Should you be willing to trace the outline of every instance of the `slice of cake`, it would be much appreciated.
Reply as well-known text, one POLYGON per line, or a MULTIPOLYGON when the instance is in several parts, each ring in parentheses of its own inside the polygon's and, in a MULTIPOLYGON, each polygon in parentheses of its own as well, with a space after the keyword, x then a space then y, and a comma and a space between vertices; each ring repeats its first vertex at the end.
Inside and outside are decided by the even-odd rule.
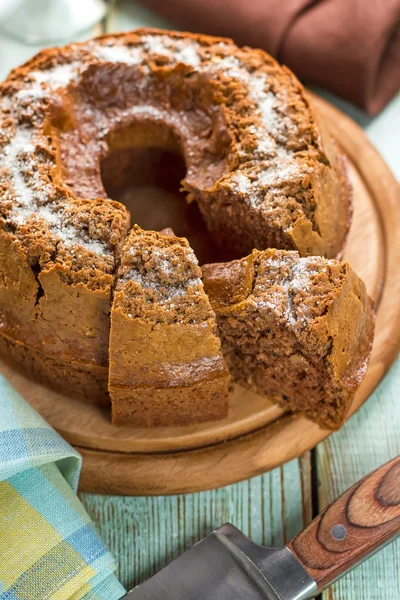
POLYGON ((195 256, 186 239, 142 230, 136 225, 129 234, 125 243, 117 280, 111 316, 109 387, 112 403, 113 423, 129 423, 140 426, 187 424, 222 418, 228 414, 228 397, 229 375, 222 355, 215 314, 204 291, 201 277, 202 273, 195 256))
POLYGON ((269 397, 291 411, 302 412, 323 426, 334 429, 342 424, 355 393, 363 378, 371 351, 374 326, 374 314, 372 302, 368 296, 364 284, 346 263, 317 257, 301 258, 296 251, 255 250, 250 256, 230 263, 207 265, 203 268, 204 285, 216 314, 225 358, 234 380, 269 397))

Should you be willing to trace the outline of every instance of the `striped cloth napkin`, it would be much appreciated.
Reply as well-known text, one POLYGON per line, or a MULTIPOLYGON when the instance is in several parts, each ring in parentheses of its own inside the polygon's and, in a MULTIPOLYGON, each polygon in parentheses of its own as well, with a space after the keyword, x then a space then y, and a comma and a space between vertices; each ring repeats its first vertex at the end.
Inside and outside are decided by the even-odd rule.
POLYGON ((0 376, 0 600, 119 600, 126 592, 114 575, 116 567, 114 560, 99 538, 89 517, 76 495, 78 481, 81 465, 81 458, 21 397, 4 378, 0 376))

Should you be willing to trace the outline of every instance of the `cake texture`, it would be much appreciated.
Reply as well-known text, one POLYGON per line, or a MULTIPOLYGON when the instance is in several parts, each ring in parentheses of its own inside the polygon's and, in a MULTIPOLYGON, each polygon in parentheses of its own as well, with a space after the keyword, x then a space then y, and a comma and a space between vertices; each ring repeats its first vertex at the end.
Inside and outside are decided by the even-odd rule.
MULTIPOLYGON (((270 247, 298 251, 301 256, 337 257, 343 248, 351 220, 351 196, 344 158, 318 119, 303 88, 291 72, 262 51, 238 47, 228 39, 156 30, 138 30, 44 51, 12 72, 0 88, 0 353, 40 381, 86 401, 108 406, 112 394, 114 421, 129 419, 149 423, 197 422, 226 415, 226 368, 220 354, 213 313, 203 290, 198 266, 186 242, 170 236, 131 230, 131 217, 126 207, 108 197, 102 180, 123 181, 136 148, 167 150, 182 155, 187 171, 181 185, 189 202, 197 202, 212 238, 228 259, 238 259, 256 249, 262 251, 270 247), (183 291, 174 307, 164 301, 164 284, 183 291), (159 251, 177 270, 165 277, 155 259, 159 251), (152 364, 160 334, 165 352, 159 363, 160 371, 152 364), (166 337, 172 335, 185 345, 185 359, 166 337), (146 267, 143 243, 154 259, 154 273, 146 267), (141 326, 149 345, 136 348, 141 326), (165 365, 175 364, 177 375, 165 365)), ((249 357, 243 349, 243 381, 250 377, 249 357)), ((228 362, 237 376, 234 356, 228 362)), ((224 344, 230 336, 222 329, 224 344)), ((257 377, 259 389, 265 384, 257 377)))
POLYGON ((217 316, 224 354, 230 372, 234 380, 267 396, 294 412, 302 412, 326 428, 334 429, 343 424, 355 392, 363 379, 371 352, 374 327, 374 309, 364 284, 347 263, 315 257, 301 258, 297 252, 273 250, 259 251, 255 250, 248 257, 228 263, 203 266, 204 285, 217 316))
POLYGON ((228 388, 230 377, 221 353, 221 344, 217 331, 215 314, 205 293, 197 260, 187 241, 171 235, 165 236, 156 232, 144 231, 136 226, 130 232, 125 242, 122 262, 118 271, 111 317, 109 387, 112 404, 112 418, 115 423, 133 423, 140 426, 159 425, 178 425, 221 418, 228 415, 228 388))

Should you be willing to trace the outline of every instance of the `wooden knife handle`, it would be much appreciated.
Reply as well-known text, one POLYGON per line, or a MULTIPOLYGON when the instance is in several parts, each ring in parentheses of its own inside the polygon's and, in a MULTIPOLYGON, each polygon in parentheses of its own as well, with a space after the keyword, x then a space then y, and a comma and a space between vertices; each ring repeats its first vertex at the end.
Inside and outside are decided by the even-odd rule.
POLYGON ((296 537, 287 545, 315 581, 319 590, 324 588, 386 543, 394 539, 400 532, 400 456, 399 456, 367 476, 348 490, 338 499, 331 504, 296 537))

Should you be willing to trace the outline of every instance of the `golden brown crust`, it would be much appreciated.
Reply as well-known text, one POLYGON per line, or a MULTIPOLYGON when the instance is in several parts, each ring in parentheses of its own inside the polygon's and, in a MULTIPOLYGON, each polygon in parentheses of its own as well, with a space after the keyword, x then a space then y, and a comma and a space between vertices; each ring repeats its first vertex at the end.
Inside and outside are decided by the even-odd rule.
POLYGON ((107 407, 111 406, 108 391, 108 368, 95 365, 72 361, 63 361, 58 357, 54 358, 38 351, 4 334, 0 334, 0 354, 7 363, 24 375, 61 393, 74 398, 82 400, 88 403, 107 407))
POLYGON ((215 314, 204 291, 197 259, 185 239, 142 230, 135 225, 126 239, 118 272, 111 317, 109 384, 114 422, 131 422, 137 425, 196 423, 200 420, 216 419, 228 414, 227 396, 230 377, 221 353, 221 344, 217 332, 215 314))
POLYGON ((225 357, 232 377, 240 383, 268 396, 293 412, 303 412, 326 428, 338 428, 343 422, 355 393, 363 378, 371 352, 374 328, 374 309, 363 283, 346 263, 316 257, 302 258, 295 252, 268 250, 263 252, 254 251, 250 257, 222 265, 206 265, 203 269, 204 285, 216 314, 225 357))
MULTIPOLYGON (((31 370, 56 386, 60 369, 66 373, 70 365, 88 375, 78 377, 83 390, 93 384, 92 373, 108 368, 109 313, 113 304, 111 387, 134 387, 129 375, 138 346, 129 315, 136 311, 134 319, 157 323, 157 328, 145 334, 159 343, 168 336, 169 358, 173 356, 175 334, 187 348, 203 353, 200 358, 194 353, 191 361, 210 360, 174 382, 177 389, 187 377, 187 419, 203 416, 218 418, 226 409, 225 397, 228 378, 219 350, 213 312, 201 288, 196 303, 179 296, 175 314, 159 308, 159 291, 139 297, 131 281, 118 285, 126 256, 121 250, 130 226, 130 215, 124 206, 107 198, 101 178, 101 161, 108 154, 144 144, 182 152, 188 171, 182 185, 190 200, 196 200, 212 235, 231 257, 274 246, 298 250, 303 255, 336 256, 343 248, 350 221, 351 203, 347 177, 341 156, 311 109, 304 90, 293 74, 264 52, 236 46, 228 39, 153 30, 140 30, 44 51, 13 72, 0 87, 0 317, 3 334, 15 340, 23 363, 38 352, 31 370), (210 381, 209 398, 203 389, 203 409, 194 406, 190 391, 202 378, 210 381), (114 351, 123 336, 123 356, 114 351), (197 336, 201 343, 187 342, 197 336)), ((183 259, 188 246, 167 234, 160 236, 150 232, 146 243, 154 250, 174 245, 173 253, 183 259)), ((245 269, 243 282, 238 271, 234 288, 237 300, 244 294, 253 275, 245 269)), ((150 369, 154 390, 169 388, 160 367, 150 369)), ((115 165, 114 178, 122 177, 122 166, 115 165)), ((139 378, 134 385, 145 387, 150 383, 139 378)), ((141 357, 144 365, 149 357, 145 351, 141 357)))
POLYGON ((169 426, 190 425, 223 418, 227 416, 229 407, 226 391, 226 382, 222 380, 206 381, 189 384, 183 387, 161 388, 114 389, 112 396, 112 419, 115 424, 125 424, 130 423, 137 427, 169 426))
MULTIPOLYGON (((43 52, 11 74, 3 88, 11 102, 28 96, 32 87, 37 94, 37 84, 25 82, 43 72, 50 88, 52 79, 66 79, 65 90, 48 105, 36 99, 30 106, 33 114, 25 117, 52 135, 52 145, 58 156, 54 181, 79 197, 105 197, 100 175, 100 161, 104 154, 121 144, 121 131, 134 121, 144 127, 144 137, 149 140, 148 125, 165 127, 177 137, 189 168, 183 186, 191 197, 197 200, 211 232, 225 244, 232 244, 231 253, 242 254, 256 248, 277 247, 298 249, 302 255, 318 254, 332 258, 341 251, 347 233, 350 202, 337 193, 341 175, 337 170, 329 138, 315 115, 302 87, 293 74, 262 51, 236 47, 231 41, 207 36, 168 33, 155 30, 142 30, 116 36, 104 36, 96 41, 43 52)), ((130 137, 122 135, 122 143, 130 137)))

